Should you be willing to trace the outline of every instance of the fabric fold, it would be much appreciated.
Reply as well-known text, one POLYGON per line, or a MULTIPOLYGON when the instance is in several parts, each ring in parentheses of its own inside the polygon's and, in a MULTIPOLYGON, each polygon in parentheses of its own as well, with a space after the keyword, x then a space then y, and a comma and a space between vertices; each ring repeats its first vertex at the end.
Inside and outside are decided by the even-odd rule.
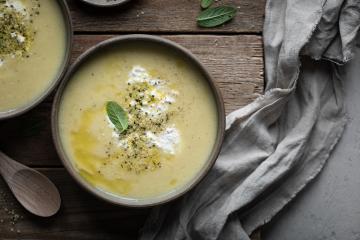
POLYGON ((252 231, 268 221, 275 215, 320 172, 331 152, 341 136, 346 122, 346 116, 343 104, 343 94, 341 81, 337 72, 340 67, 334 63, 344 63, 352 58, 352 49, 355 45, 355 39, 360 23, 360 2, 353 0, 289 0, 283 1, 267 0, 266 15, 264 26, 264 39, 266 92, 252 103, 229 114, 227 118, 226 135, 222 151, 214 167, 202 182, 194 189, 182 198, 167 205, 154 208, 142 231, 140 239, 144 240, 181 239, 211 240, 222 239, 234 239, 247 240, 252 231), (317 59, 330 59, 330 61, 317 59))

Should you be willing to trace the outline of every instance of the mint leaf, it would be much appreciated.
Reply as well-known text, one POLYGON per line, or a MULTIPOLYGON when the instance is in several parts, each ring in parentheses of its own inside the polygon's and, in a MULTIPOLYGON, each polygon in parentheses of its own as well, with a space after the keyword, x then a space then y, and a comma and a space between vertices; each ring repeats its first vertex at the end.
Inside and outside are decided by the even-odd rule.
POLYGON ((109 118, 112 123, 113 123, 117 130, 121 133, 127 129, 128 127, 128 117, 126 111, 117 103, 113 101, 109 101, 106 105, 106 111, 109 118))
POLYGON ((201 12, 197 19, 198 25, 202 27, 215 27, 220 25, 232 19, 236 14, 236 8, 229 6, 221 6, 219 7, 209 8, 201 12))

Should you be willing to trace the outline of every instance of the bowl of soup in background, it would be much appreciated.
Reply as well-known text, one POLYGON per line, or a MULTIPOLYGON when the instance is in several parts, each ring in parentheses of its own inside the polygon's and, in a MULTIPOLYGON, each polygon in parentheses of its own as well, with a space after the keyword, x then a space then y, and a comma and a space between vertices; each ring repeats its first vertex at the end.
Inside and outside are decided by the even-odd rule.
POLYGON ((131 1, 132 0, 79 0, 91 6, 103 8, 117 7, 127 3, 131 1))
POLYGON ((54 88, 58 82, 63 76, 70 59, 72 40, 72 26, 67 5, 64 0, 5 0, 0 3, 0 22, 2 43, 0 47, 0 119, 4 119, 16 116, 29 110, 42 101, 54 88))
POLYGON ((225 115, 222 97, 212 78, 200 62, 187 50, 173 42, 162 38, 148 35, 129 35, 114 38, 102 42, 85 52, 71 67, 60 86, 54 100, 52 116, 52 130, 56 148, 65 167, 80 185, 97 196, 114 204, 135 207, 151 206, 175 199, 194 187, 208 172, 218 156, 223 140, 225 125, 225 115), (118 131, 107 115, 106 104, 110 101, 118 103, 128 114, 128 129, 123 132, 118 131))

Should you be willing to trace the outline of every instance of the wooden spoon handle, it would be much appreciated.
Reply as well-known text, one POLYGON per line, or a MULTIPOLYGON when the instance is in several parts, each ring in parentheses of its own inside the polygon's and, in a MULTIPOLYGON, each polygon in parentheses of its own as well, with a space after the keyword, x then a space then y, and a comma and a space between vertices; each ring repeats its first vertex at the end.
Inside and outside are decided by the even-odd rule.
POLYGON ((21 164, 20 164, 13 160, 2 152, 0 150, 0 173, 6 181, 17 171, 20 169, 24 169, 26 167, 21 164))

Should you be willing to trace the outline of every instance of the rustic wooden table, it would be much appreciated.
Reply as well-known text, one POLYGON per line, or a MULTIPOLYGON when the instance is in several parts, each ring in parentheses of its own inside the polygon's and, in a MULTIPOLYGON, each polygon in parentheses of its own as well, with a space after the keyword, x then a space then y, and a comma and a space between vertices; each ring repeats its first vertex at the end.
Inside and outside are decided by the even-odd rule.
MULTIPOLYGON (((73 60, 80 54, 94 44, 115 35, 137 33, 156 34, 172 40, 191 50, 208 68, 221 88, 225 102, 227 113, 252 101, 263 90, 263 53, 261 32, 263 23, 265 0, 222 0, 237 7, 238 11, 236 18, 231 22, 221 27, 210 29, 201 29, 197 27, 195 19, 199 11, 199 0, 134 0, 122 9, 102 10, 87 7, 75 0, 67 0, 71 11, 75 31, 73 55, 73 60)), ((23 210, 12 196, 2 180, 0 180, 0 239, 26 239, 61 240, 82 239, 86 240, 127 239, 136 239, 138 232, 149 212, 149 209, 130 209, 113 206, 96 199, 82 189, 75 183, 64 169, 55 151, 52 140, 50 128, 50 113, 53 95, 32 111, 20 117, 5 121, 0 123, 0 149, 18 161, 35 168, 47 175, 59 188, 62 198, 62 208, 56 216, 48 219, 43 219, 35 217, 23 210)), ((259 239, 258 232, 252 239, 259 239)), ((41 74, 41 65, 38 72, 41 74)))

